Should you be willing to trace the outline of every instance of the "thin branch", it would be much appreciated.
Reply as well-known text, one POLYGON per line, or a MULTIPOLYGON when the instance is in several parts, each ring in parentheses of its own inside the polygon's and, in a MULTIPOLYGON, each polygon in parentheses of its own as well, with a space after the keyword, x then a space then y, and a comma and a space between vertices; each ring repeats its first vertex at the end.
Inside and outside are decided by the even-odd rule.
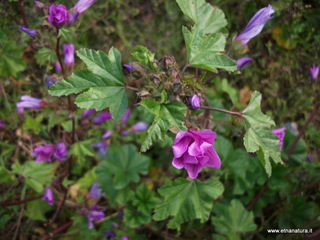
POLYGON ((54 236, 58 234, 64 230, 68 228, 73 224, 73 220, 70 221, 61 226, 52 232, 48 234, 50 235, 42 238, 40 239, 42 240, 48 240, 54 237, 54 236))
POLYGON ((259 192, 251 201, 247 207, 246 209, 249 211, 251 210, 256 203, 261 197, 263 194, 268 188, 267 182, 266 184, 265 182, 264 186, 259 192))
POLYGON ((37 196, 35 197, 34 197, 27 199, 15 202, 11 202, 11 201, 9 202, 7 201, 0 203, 0 206, 3 207, 18 205, 24 204, 30 201, 32 201, 40 198, 43 196, 37 196))
POLYGON ((140 91, 138 90, 140 89, 129 86, 126 85, 125 88, 128 89, 135 91, 140 91))
POLYGON ((242 113, 240 112, 235 112, 222 109, 218 108, 203 106, 202 105, 201 109, 205 109, 213 111, 217 111, 225 113, 236 116, 241 117, 242 117, 242 113))
POLYGON ((181 75, 183 75, 185 71, 190 65, 189 63, 186 63, 183 68, 181 72, 181 75))

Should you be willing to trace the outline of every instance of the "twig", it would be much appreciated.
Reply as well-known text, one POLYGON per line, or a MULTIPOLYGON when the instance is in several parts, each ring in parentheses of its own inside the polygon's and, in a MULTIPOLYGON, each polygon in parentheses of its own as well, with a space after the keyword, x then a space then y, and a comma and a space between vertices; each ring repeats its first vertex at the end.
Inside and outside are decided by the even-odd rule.
POLYGON ((73 220, 70 221, 61 226, 52 232, 48 234, 50 235, 45 237, 44 237, 40 240, 48 240, 64 230, 68 228, 73 224, 73 220))
POLYGON ((125 88, 135 91, 139 91, 139 89, 129 86, 126 85, 125 88))
POLYGON ((304 134, 308 126, 311 122, 314 117, 315 117, 319 110, 320 106, 320 102, 315 105, 313 110, 305 123, 303 127, 294 141, 287 152, 288 157, 290 155, 291 155, 297 144, 302 135, 304 134))
POLYGON ((26 17, 23 5, 23 0, 19 0, 18 3, 19 10, 22 17, 23 23, 26 27, 28 27, 28 23, 26 17))
POLYGON ((240 112, 235 112, 222 109, 218 108, 203 106, 202 105, 201 109, 206 109, 214 111, 217 111, 225 113, 236 116, 241 117, 242 117, 242 113, 240 112))
POLYGON ((261 197, 263 194, 268 188, 267 182, 266 184, 265 182, 264 186, 259 192, 251 201, 247 207, 248 208, 246 208, 249 212, 255 204, 261 197))
POLYGON ((37 196, 35 197, 34 197, 27 199, 15 202, 9 202, 8 204, 8 201, 2 202, 0 205, 2 207, 4 207, 11 206, 24 204, 30 201, 32 201, 40 198, 43 196, 37 196))
POLYGON ((23 215, 24 210, 24 206, 25 205, 21 206, 21 208, 17 224, 17 227, 14 234, 13 240, 14 240, 18 237, 17 236, 20 226, 23 215))
POLYGON ((64 194, 63 199, 59 202, 58 207, 54 214, 54 215, 49 222, 48 225, 51 225, 53 223, 60 213, 62 208, 63 208, 65 202, 67 197, 68 191, 70 189, 67 189, 64 194))
POLYGON ((183 75, 186 69, 190 66, 189 63, 186 63, 183 68, 181 72, 181 75, 183 75))

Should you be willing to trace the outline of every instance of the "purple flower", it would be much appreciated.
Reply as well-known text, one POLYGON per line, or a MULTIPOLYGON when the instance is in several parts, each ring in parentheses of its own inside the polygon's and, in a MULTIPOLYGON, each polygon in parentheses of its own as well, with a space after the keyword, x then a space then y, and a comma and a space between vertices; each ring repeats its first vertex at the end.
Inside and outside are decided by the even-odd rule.
POLYGON ((122 65, 124 69, 130 72, 131 71, 135 71, 135 67, 134 69, 133 65, 128 64, 124 64, 122 65))
POLYGON ((242 45, 246 45, 251 39, 252 38, 258 35, 262 30, 267 21, 271 19, 271 13, 272 15, 275 11, 270 4, 268 7, 263 8, 258 11, 249 22, 245 28, 246 29, 235 38, 236 40, 240 40, 242 41, 242 45))
POLYGON ((95 0, 79 0, 73 8, 73 9, 77 9, 76 10, 78 14, 78 15, 83 13, 84 12, 92 5, 97 1, 95 0))
POLYGON ((16 103, 17 110, 19 114, 21 114, 23 113, 25 108, 36 109, 40 109, 46 106, 48 104, 43 100, 35 98, 32 97, 27 95, 22 95, 20 99, 21 101, 16 103))
POLYGON ((93 198, 99 198, 105 195, 102 193, 102 189, 100 188, 100 184, 98 183, 94 183, 91 187, 89 192, 87 196, 88 199, 93 198))
POLYGON ((311 161, 315 158, 314 157, 313 155, 308 155, 306 159, 307 162, 313 162, 311 161))
POLYGON ((199 96, 196 94, 192 95, 190 98, 189 96, 189 101, 193 109, 197 109, 201 108, 201 102, 199 96))
POLYGON ((115 240, 116 238, 116 233, 112 230, 105 230, 104 234, 102 235, 108 239, 106 240, 115 240))
POLYGON ((112 116, 109 112, 105 111, 103 112, 101 112, 98 116, 93 119, 93 124, 95 125, 99 125, 111 119, 112 117, 112 116))
POLYGON ((310 71, 311 79, 314 81, 318 79, 319 72, 320 70, 320 66, 314 66, 310 68, 310 71))
POLYGON ((51 144, 46 144, 42 145, 39 145, 35 147, 32 153, 33 156, 37 156, 36 160, 34 161, 38 162, 42 162, 45 161, 50 162, 52 161, 51 158, 54 153, 55 153, 55 149, 56 149, 55 145, 51 144))
POLYGON ((106 139, 112 136, 112 131, 110 131, 106 130, 104 134, 102 135, 102 139, 106 139))
POLYGON ((126 122, 127 122, 131 114, 131 109, 127 109, 121 120, 121 121, 125 123, 126 122))
POLYGON ((127 131, 124 131, 120 134, 123 136, 129 136, 131 134, 127 131))
POLYGON ((42 200, 46 200, 47 201, 49 205, 53 205, 54 201, 52 188, 51 187, 47 187, 44 194, 42 198, 42 200))
POLYGON ((57 82, 55 81, 49 76, 47 76, 46 79, 46 86, 48 89, 57 82))
POLYGON ((87 216, 88 222, 88 228, 91 229, 94 227, 93 222, 93 221, 97 221, 101 220, 105 217, 104 210, 99 210, 99 206, 95 204, 90 208, 88 209, 82 209, 82 213, 87 216))
POLYGON ((197 178, 198 174, 203 167, 221 168, 221 162, 219 157, 213 147, 216 136, 216 133, 211 130, 207 129, 200 131, 196 131, 192 129, 189 129, 188 132, 180 131, 176 136, 173 147, 174 158, 172 162, 173 166, 179 169, 185 168, 190 178, 193 179, 197 178))
POLYGON ((54 153, 54 157, 61 162, 65 161, 65 160, 68 156, 68 150, 66 145, 65 142, 61 141, 56 144, 56 148, 54 153))
POLYGON ((55 68, 56 72, 61 72, 62 70, 61 66, 58 60, 55 64, 55 68))
POLYGON ((2 121, 0 119, 0 128, 5 128, 6 124, 2 121))
POLYGON ((82 118, 88 118, 89 117, 97 111, 93 108, 91 109, 85 110, 82 114, 82 118))
POLYGON ((28 28, 22 25, 19 25, 20 30, 24 32, 30 36, 32 38, 33 38, 38 34, 37 30, 31 29, 28 28))
POLYGON ((58 28, 62 28, 63 26, 64 25, 70 21, 70 15, 67 9, 64 5, 60 4, 58 5, 52 4, 54 5, 51 5, 49 10, 48 21, 54 26, 58 28))
POLYGON ((130 238, 128 236, 124 235, 122 235, 121 240, 130 240, 130 238))
POLYGON ((139 122, 138 122, 131 127, 131 130, 134 132, 139 132, 147 130, 149 125, 148 123, 141 121, 139 122))
POLYGON ((92 143, 92 147, 96 148, 98 150, 98 154, 102 157, 105 157, 107 153, 108 148, 108 144, 104 141, 101 141, 97 142, 93 144, 92 143))
POLYGON ((252 58, 248 58, 244 57, 246 58, 241 58, 237 60, 237 68, 239 69, 245 66, 250 63, 253 59, 252 58))
POLYGON ((279 141, 279 150, 281 151, 283 147, 284 138, 285 136, 285 132, 286 128, 281 128, 277 129, 272 129, 272 132, 278 137, 279 141))
POLYGON ((73 66, 75 62, 74 57, 75 48, 73 44, 65 44, 63 45, 64 57, 64 63, 67 65, 73 66))

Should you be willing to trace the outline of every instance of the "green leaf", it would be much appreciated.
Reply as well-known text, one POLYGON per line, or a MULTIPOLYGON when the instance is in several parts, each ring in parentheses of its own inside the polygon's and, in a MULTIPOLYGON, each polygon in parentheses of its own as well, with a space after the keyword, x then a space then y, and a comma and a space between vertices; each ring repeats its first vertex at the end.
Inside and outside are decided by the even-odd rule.
POLYGON ((223 193, 224 189, 222 184, 218 180, 210 179, 204 182, 193 181, 189 181, 185 179, 179 178, 172 182, 168 185, 163 187, 158 190, 161 195, 165 197, 164 202, 155 207, 155 213, 152 219, 159 221, 171 216, 174 217, 169 221, 168 226, 170 228, 177 228, 183 223, 189 221, 193 219, 200 219, 202 223, 208 220, 212 206, 214 201, 213 200, 219 197, 223 193))
POLYGON ((150 160, 147 156, 138 153, 137 148, 133 145, 123 145, 122 147, 111 145, 108 150, 107 158, 103 159, 104 167, 104 174, 112 177, 113 185, 115 189, 122 189, 126 187, 130 182, 138 182, 140 178, 138 174, 147 174, 150 160))
POLYGON ((5 77, 13 76, 16 77, 18 73, 26 69, 26 64, 23 58, 23 51, 21 47, 16 42, 12 41, 9 42, 5 42, 1 44, 0 51, 0 76, 5 77))
POLYGON ((32 220, 36 220, 47 221, 45 214, 48 210, 52 209, 52 208, 46 201, 40 200, 32 200, 34 201, 29 201, 27 204, 27 208, 25 214, 28 218, 32 220))
POLYGON ((86 172, 84 176, 77 181, 77 184, 80 184, 80 188, 81 190, 88 189, 97 181, 97 178, 95 173, 96 171, 96 167, 93 167, 93 168, 86 172))
POLYGON ((41 124, 43 117, 44 116, 40 115, 35 118, 28 116, 27 117, 23 126, 24 131, 31 130, 36 134, 38 134, 47 127, 41 124))
POLYGON ((50 64, 56 61, 56 56, 54 51, 48 48, 40 48, 35 55, 36 61, 41 66, 46 64, 50 64))
POLYGON ((160 70, 158 66, 156 64, 154 60, 154 58, 155 54, 150 52, 148 49, 142 46, 137 46, 130 51, 130 52, 132 56, 146 67, 151 70, 156 71, 160 70))
POLYGON ((84 141, 75 143, 71 146, 71 149, 70 154, 74 155, 76 157, 78 165, 82 166, 84 165, 88 156, 93 157, 95 156, 95 152, 94 151, 90 145, 91 141, 89 140, 84 141))
POLYGON ((234 199, 229 206, 222 204, 218 204, 214 207, 214 211, 216 214, 216 216, 212 217, 212 222, 218 232, 222 234, 231 235, 235 235, 235 233, 240 233, 254 231, 257 227, 254 221, 254 216, 252 212, 248 212, 244 207, 240 201, 234 199))
POLYGON ((88 49, 82 49, 77 51, 77 55, 84 61, 90 71, 86 70, 80 71, 73 74, 70 77, 55 84, 49 89, 49 93, 54 96, 58 96, 69 95, 73 93, 83 93, 77 97, 75 103, 81 108, 85 108, 87 109, 94 108, 98 111, 108 107, 113 118, 117 120, 121 119, 126 110, 128 101, 127 96, 125 91, 124 76, 122 72, 121 57, 120 53, 116 48, 111 48, 108 55, 100 51, 96 51, 88 49))
POLYGON ((137 187, 133 201, 133 205, 142 213, 146 215, 150 215, 151 214, 151 210, 154 208, 157 203, 159 203, 159 199, 155 197, 154 196, 154 192, 150 191, 147 186, 147 185, 142 183, 137 187))
POLYGON ((73 42, 73 35, 72 37, 74 29, 66 28, 60 28, 59 31, 58 37, 63 37, 61 38, 65 40, 65 41, 70 43, 73 42))
POLYGON ((133 228, 149 223, 152 219, 150 214, 147 215, 138 211, 134 208, 130 206, 126 206, 126 207, 124 210, 124 222, 128 227, 133 228))
POLYGON ((40 193, 44 192, 44 188, 43 186, 48 184, 52 182, 54 175, 54 166, 55 165, 44 162, 27 161, 24 165, 22 165, 15 163, 12 167, 14 173, 19 174, 23 176, 27 185, 32 188, 36 191, 40 193))
POLYGON ((147 99, 140 102, 140 105, 144 107, 148 111, 155 116, 154 120, 152 124, 149 128, 147 132, 148 134, 146 138, 141 147, 141 151, 144 152, 149 149, 152 144, 153 143, 159 140, 163 140, 166 132, 170 127, 175 127, 179 130, 185 130, 185 127, 183 126, 186 114, 186 107, 184 104, 177 102, 171 102, 167 104, 162 104, 152 99, 147 99))
MULTIPOLYGON (((305 141, 301 138, 300 138, 296 146, 293 151, 289 156, 288 161, 291 162, 295 162, 299 164, 301 164, 306 161, 305 160, 307 156, 307 146, 305 141)), ((296 138, 296 136, 292 134, 289 130, 285 130, 285 136, 284 141, 283 152, 287 152, 296 138)))
POLYGON ((232 60, 227 56, 221 53, 225 50, 226 38, 222 33, 214 33, 205 35, 201 29, 201 25, 195 25, 190 32, 186 27, 182 28, 187 50, 187 55, 188 61, 191 66, 198 67, 214 72, 217 72, 217 68, 224 69, 228 71, 233 71, 237 69, 236 62, 232 60))
POLYGON ((271 169, 270 156, 275 163, 282 163, 281 156, 279 150, 279 140, 271 130, 271 126, 275 126, 274 121, 270 117, 266 115, 261 112, 261 94, 256 91, 252 95, 248 106, 243 112, 243 118, 245 123, 246 133, 244 137, 244 144, 247 152, 256 152, 264 167, 268 176, 271 176, 272 168, 271 169))
POLYGON ((225 16, 222 10, 218 9, 207 3, 203 0, 176 0, 182 12, 192 20, 194 24, 199 24, 200 28, 203 32, 205 34, 218 32, 227 25, 227 20, 226 22, 225 16))

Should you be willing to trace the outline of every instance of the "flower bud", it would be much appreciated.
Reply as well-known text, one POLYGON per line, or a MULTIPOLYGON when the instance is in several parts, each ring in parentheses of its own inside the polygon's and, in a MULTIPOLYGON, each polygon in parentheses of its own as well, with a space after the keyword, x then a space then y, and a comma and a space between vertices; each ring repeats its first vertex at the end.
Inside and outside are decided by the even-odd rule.
POLYGON ((200 99, 198 95, 195 94, 193 95, 190 97, 189 96, 189 101, 193 109, 197 109, 201 108, 201 103, 200 99))

